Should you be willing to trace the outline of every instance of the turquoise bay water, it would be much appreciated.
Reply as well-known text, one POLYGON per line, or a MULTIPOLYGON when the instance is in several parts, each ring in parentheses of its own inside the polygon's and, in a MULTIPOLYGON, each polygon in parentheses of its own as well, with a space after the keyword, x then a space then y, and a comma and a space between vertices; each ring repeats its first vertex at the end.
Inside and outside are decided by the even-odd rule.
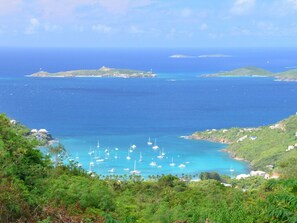
MULTIPOLYGON (((198 174, 202 171, 214 171, 230 175, 230 168, 236 169, 234 174, 245 173, 249 170, 247 164, 229 158, 227 154, 219 151, 226 145, 201 141, 187 140, 179 137, 183 135, 189 135, 198 130, 238 127, 252 127, 274 123, 297 112, 297 82, 276 82, 271 79, 261 78, 202 78, 198 76, 203 73, 228 69, 246 65, 263 65, 271 70, 282 70, 287 66, 295 65, 296 52, 292 50, 272 51, 227 49, 222 53, 235 56, 230 58, 222 58, 173 60, 168 57, 177 50, 145 50, 141 51, 113 50, 109 51, 89 49, 32 49, 6 49, 0 52, 0 58, 3 62, 0 66, 0 111, 32 128, 45 128, 63 143, 73 159, 79 161, 86 170, 91 170, 104 175, 113 174, 108 171, 114 168, 114 174, 128 174, 134 167, 134 161, 143 176, 162 174, 198 174), (95 68, 103 65, 107 66, 150 70, 151 67, 160 75, 156 79, 120 79, 104 78, 100 79, 90 78, 49 79, 27 78, 23 76, 41 68, 51 72, 70 69, 95 68), (160 151, 155 151, 146 144, 149 137, 158 144, 165 154, 163 159, 159 159, 160 151), (97 149, 98 139, 100 143, 100 157, 105 161, 97 163, 95 158, 87 153, 97 149), (130 154, 131 159, 127 161, 128 149, 135 144, 137 148, 130 154), (151 167, 150 162, 156 162, 156 167, 151 167), (173 157, 175 167, 170 166, 173 157), (142 162, 138 161, 142 153, 142 162), (178 168, 182 163, 185 168, 178 168)), ((195 55, 204 54, 207 49, 184 52, 179 53, 195 55)), ((218 53, 211 49, 212 53, 218 53)))
POLYGON ((182 173, 195 175, 202 171, 207 171, 211 170, 230 175, 229 167, 233 167, 237 173, 246 172, 247 168, 245 164, 241 162, 235 161, 229 158, 227 154, 217 151, 225 146, 203 141, 185 140, 174 135, 168 136, 162 136, 157 138, 157 143, 160 149, 154 150, 146 144, 148 139, 146 135, 128 135, 122 136, 112 136, 90 137, 90 136, 71 138, 63 138, 62 142, 67 148, 71 148, 72 158, 76 161, 80 162, 86 170, 91 170, 104 175, 114 167, 115 174, 130 174, 130 171, 134 169, 134 164, 136 160, 136 169, 141 171, 141 175, 146 177, 150 175, 173 174, 181 175, 182 173), (96 155, 89 155, 90 150, 97 152, 97 156, 105 160, 102 162, 96 162, 96 155), (131 159, 127 161, 128 151, 132 145, 137 145, 136 149, 132 149, 129 155, 131 159), (163 150, 165 154, 162 160, 158 157, 163 150), (97 150, 97 139, 100 138, 100 148, 97 150), (151 162, 156 162, 156 166, 151 166, 151 162), (94 167, 90 166, 90 162, 94 162, 94 167), (104 151, 108 149, 109 157, 104 151), (184 168, 180 167, 181 163, 186 166, 184 168), (142 157, 142 161, 140 161, 140 153, 142 157), (172 160, 175 166, 171 166, 172 160), (90 146, 90 142, 94 143, 90 146))

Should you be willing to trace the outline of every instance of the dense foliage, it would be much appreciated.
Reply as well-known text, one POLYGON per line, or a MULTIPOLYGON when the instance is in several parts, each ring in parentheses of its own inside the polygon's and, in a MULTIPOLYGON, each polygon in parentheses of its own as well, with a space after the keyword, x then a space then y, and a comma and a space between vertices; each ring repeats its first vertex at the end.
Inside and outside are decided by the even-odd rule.
MULTIPOLYGON (((57 222, 107 222, 114 223, 118 222, 131 223, 136 222, 140 223, 151 222, 202 222, 224 222, 228 223, 237 222, 297 222, 297 180, 293 178, 284 180, 272 180, 268 181, 261 178, 254 178, 238 181, 229 179, 229 183, 234 186, 226 187, 218 181, 224 178, 215 173, 201 173, 204 180, 197 182, 186 181, 170 175, 155 177, 145 180, 136 176, 116 176, 112 178, 92 177, 73 163, 67 166, 62 165, 60 160, 51 161, 36 148, 36 142, 25 137, 5 116, 0 114, 0 222, 38 222, 42 223, 57 222)), ((51 147, 50 149, 53 155, 65 152, 62 146, 58 144, 57 148, 51 147)))

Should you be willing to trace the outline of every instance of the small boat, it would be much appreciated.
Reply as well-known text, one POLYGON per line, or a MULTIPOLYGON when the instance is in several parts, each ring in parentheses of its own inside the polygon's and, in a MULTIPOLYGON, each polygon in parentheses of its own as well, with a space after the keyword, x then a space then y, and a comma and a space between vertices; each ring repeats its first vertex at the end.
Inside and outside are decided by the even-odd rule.
POLYGON ((134 170, 129 172, 131 173, 129 174, 136 175, 137 175, 141 173, 139 170, 136 170, 136 159, 134 162, 134 170))
POLYGON ((169 165, 173 167, 175 166, 175 163, 173 162, 173 158, 172 156, 172 160, 170 164, 169 165))
POLYGON ((153 143, 151 141, 149 136, 148 142, 147 140, 147 145, 151 146, 153 143))
POLYGON ((163 159, 164 158, 161 154, 156 157, 159 159, 163 159))
POLYGON ((128 154, 126 158, 128 160, 132 159, 131 158, 130 155, 130 150, 128 150, 128 154))
POLYGON ((89 169, 87 173, 90 175, 93 173, 92 168, 94 166, 94 162, 90 162, 89 165, 89 169))
POLYGON ((178 167, 181 169, 185 168, 187 166, 183 164, 180 164, 178 167))
POLYGON ((97 148, 99 149, 100 148, 99 139, 97 142, 97 148))
POLYGON ((164 154, 160 151, 159 155, 156 157, 159 159, 163 159, 164 157, 165 156, 161 154, 164 154))
POLYGON ((164 152, 164 148, 162 148, 161 156, 162 155, 163 157, 167 154, 164 152))
POLYGON ((155 142, 153 147, 151 148, 155 150, 159 149, 159 147, 156 143, 156 138, 155 141, 155 142))
POLYGON ((120 148, 115 148, 115 151, 118 151, 119 149, 120 148))
POLYGON ((156 167, 157 165, 157 163, 153 161, 149 164, 149 165, 153 167, 156 167))
POLYGON ((158 169, 162 168, 162 165, 158 165, 157 167, 158 169))
POLYGON ((78 162, 77 167, 81 168, 79 167, 82 167, 82 165, 83 164, 79 163, 78 162))
POLYGON ((114 167, 113 169, 112 167, 111 169, 107 171, 110 173, 114 173, 115 171, 114 167))
POLYGON ((114 158, 117 159, 118 159, 117 151, 116 150, 114 158))
POLYGON ((97 158, 96 161, 97 163, 102 162, 104 162, 104 159, 100 158, 100 149, 99 152, 97 153, 99 153, 97 158))
POLYGON ((140 151, 140 155, 139 162, 142 162, 142 155, 140 151))
POLYGON ((133 149, 136 149, 137 146, 134 144, 130 147, 133 149))
POLYGON ((74 159, 70 159, 67 161, 71 162, 74 162, 74 159))
POLYGON ((88 153, 91 157, 95 152, 95 151, 91 149, 91 146, 90 149, 88 153))
POLYGON ((129 171, 129 168, 124 168, 124 171, 129 171))

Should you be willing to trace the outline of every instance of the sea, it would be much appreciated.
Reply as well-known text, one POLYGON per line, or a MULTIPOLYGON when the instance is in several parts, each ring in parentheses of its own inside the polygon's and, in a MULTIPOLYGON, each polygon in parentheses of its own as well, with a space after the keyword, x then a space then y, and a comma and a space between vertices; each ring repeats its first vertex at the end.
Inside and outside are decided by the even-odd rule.
POLYGON ((251 171, 247 163, 230 158, 228 154, 221 151, 228 145, 202 141, 191 140, 183 138, 197 131, 235 127, 255 127, 274 123, 297 112, 297 82, 283 82, 268 78, 255 77, 235 78, 203 78, 202 75, 248 66, 256 66, 276 72, 297 68, 297 48, 116 48, 0 48, 0 113, 5 113, 9 117, 16 120, 33 129, 46 129, 65 146, 69 155, 68 159, 73 160, 79 164, 86 170, 105 176, 114 175, 129 175, 134 169, 140 171, 141 176, 146 177, 165 174, 198 176, 203 171, 213 171, 231 176, 251 171), (103 66, 151 71, 157 74, 156 78, 127 79, 113 78, 34 78, 25 76, 41 70, 54 72, 78 69, 97 69, 103 66), (160 148, 153 150, 154 144, 160 148), (184 55, 175 58, 171 55, 184 55), (148 145, 149 140, 153 145, 148 145))

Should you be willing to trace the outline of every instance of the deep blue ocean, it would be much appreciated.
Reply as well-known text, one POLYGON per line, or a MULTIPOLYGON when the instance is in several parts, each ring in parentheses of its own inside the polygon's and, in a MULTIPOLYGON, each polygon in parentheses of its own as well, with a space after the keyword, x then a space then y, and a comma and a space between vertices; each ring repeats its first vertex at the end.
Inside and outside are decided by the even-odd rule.
POLYGON ((233 127, 253 127, 274 123, 297 112, 297 82, 279 82, 269 78, 203 78, 199 75, 248 66, 257 66, 276 72, 297 68, 297 49, 279 48, 267 49, 263 48, 251 49, 246 48, 226 49, 145 49, 39 48, 0 48, 0 111, 32 128, 45 128, 65 145, 72 158, 81 163, 86 170, 91 170, 104 175, 110 174, 108 170, 114 169, 114 174, 127 174, 133 169, 134 161, 143 176, 158 174, 196 174, 202 171, 215 171, 230 175, 230 168, 236 169, 234 174, 249 172, 248 164, 230 159, 227 154, 219 151, 226 145, 201 141, 186 140, 180 137, 197 131, 233 127), (41 69, 50 72, 78 69, 96 69, 102 66, 146 70, 152 70, 159 75, 155 79, 81 78, 30 78, 25 76, 41 69), (149 137, 157 142, 160 149, 155 151, 146 143, 149 137), (105 161, 96 163, 95 155, 89 155, 90 151, 95 151, 105 161), (224 54, 229 57, 198 57, 198 55, 224 54), (183 54, 195 57, 187 58, 169 58, 174 54, 183 54), (133 144, 137 146, 130 155, 131 159, 127 161, 128 151, 133 144), (163 150, 165 154, 163 159, 156 158, 163 150), (157 162, 157 167, 150 166, 150 162, 157 162), (140 152, 142 156, 142 162, 139 162, 140 152), (172 159, 176 166, 170 166, 172 159), (98 140, 101 146, 97 150, 98 140), (180 168, 181 163, 184 167, 180 168))

